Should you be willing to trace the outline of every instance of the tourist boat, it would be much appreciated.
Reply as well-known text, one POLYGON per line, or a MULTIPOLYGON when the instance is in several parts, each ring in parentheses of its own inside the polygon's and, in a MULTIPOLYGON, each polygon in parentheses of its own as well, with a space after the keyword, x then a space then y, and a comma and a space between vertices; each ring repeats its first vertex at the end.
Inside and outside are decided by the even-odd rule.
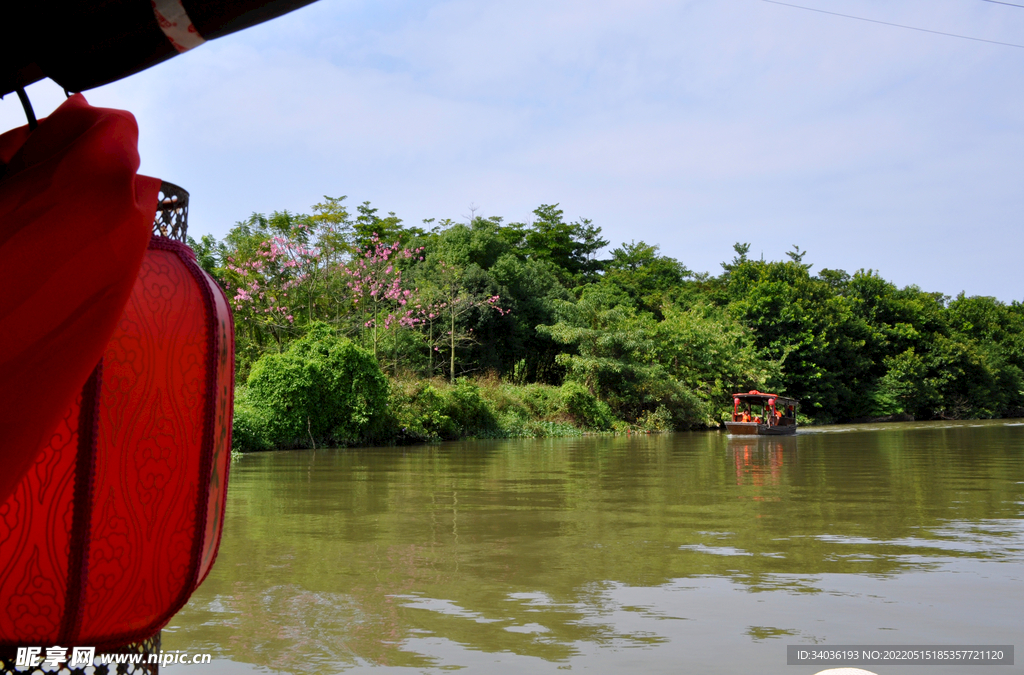
POLYGON ((791 435, 797 432, 796 411, 800 401, 775 394, 753 391, 733 394, 734 408, 731 421, 724 423, 730 435, 791 435))

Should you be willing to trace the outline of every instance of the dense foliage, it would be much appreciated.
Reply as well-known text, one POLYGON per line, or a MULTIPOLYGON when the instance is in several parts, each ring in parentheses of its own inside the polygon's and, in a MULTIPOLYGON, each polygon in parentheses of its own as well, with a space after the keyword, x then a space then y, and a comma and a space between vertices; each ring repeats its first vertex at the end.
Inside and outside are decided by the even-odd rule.
POLYGON ((246 411, 253 420, 245 426, 271 445, 277 447, 341 444, 374 438, 382 432, 388 401, 388 382, 371 354, 347 339, 337 337, 328 325, 315 321, 304 336, 291 343, 284 353, 267 353, 256 362, 246 382, 244 400, 246 411))
POLYGON ((1024 414, 1024 306, 985 297, 947 297, 911 286, 901 289, 870 271, 813 270, 797 247, 782 261, 750 260, 747 244, 735 244, 735 256, 718 275, 696 274, 646 242, 624 243, 603 259, 597 255, 609 244, 589 220, 567 222, 557 205, 540 205, 532 223, 504 223, 501 218, 474 216, 464 223, 428 221, 413 227, 364 203, 350 211, 343 198, 326 198, 308 214, 256 214, 236 225, 222 242, 208 236, 191 242, 201 264, 226 288, 236 314, 239 381, 249 381, 239 402, 238 432, 249 445, 439 438, 467 435, 507 435, 527 423, 570 424, 587 428, 691 428, 718 424, 734 390, 766 389, 802 399, 802 413, 817 422, 900 416, 922 419, 1008 416, 1024 414), (463 377, 489 378, 482 388, 463 377))

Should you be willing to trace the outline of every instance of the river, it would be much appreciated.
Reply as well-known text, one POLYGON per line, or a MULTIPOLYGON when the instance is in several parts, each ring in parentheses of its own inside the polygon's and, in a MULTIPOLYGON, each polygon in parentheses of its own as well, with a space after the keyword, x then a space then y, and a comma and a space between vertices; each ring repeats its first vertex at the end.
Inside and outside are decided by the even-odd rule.
MULTIPOLYGON (((450 443, 430 446, 282 452, 246 456, 232 464, 223 542, 212 574, 163 633, 163 649, 213 653, 218 673, 444 672, 531 673, 813 673, 823 668, 786 665, 786 645, 1024 644, 1024 421, 997 421, 817 427, 788 438, 736 439, 719 432, 450 443)), ((864 666, 877 673, 1023 673, 1024 655, 1017 654, 1015 666, 864 666)), ((168 673, 198 672, 212 666, 170 667, 168 673)))

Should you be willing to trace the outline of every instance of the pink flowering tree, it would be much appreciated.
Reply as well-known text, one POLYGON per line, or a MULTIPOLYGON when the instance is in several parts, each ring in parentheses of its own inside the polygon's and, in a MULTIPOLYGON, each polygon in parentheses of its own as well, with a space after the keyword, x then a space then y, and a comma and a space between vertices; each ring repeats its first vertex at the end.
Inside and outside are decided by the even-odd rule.
POLYGON ((252 337, 258 337, 258 333, 267 333, 274 339, 280 352, 284 335, 290 330, 299 316, 310 322, 314 319, 317 295, 323 284, 326 271, 322 262, 319 248, 309 243, 311 233, 307 224, 297 222, 287 235, 275 235, 257 241, 247 255, 226 258, 225 280, 236 323, 247 326, 252 337))
POLYGON ((378 357, 381 340, 388 331, 411 328, 417 324, 419 319, 410 300, 416 290, 407 288, 403 280, 402 264, 422 259, 422 248, 412 249, 402 248, 397 241, 390 245, 384 244, 375 233, 370 246, 360 255, 352 259, 343 269, 348 278, 347 284, 353 304, 360 317, 360 328, 364 333, 375 357, 378 357))

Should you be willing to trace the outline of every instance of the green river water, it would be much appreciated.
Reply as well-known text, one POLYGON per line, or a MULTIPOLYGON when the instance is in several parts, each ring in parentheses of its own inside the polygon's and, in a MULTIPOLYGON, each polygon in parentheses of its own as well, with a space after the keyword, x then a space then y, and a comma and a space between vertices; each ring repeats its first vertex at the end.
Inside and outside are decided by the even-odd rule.
MULTIPOLYGON (((462 442, 428 446, 282 452, 246 456, 232 465, 224 534, 216 564, 209 578, 163 632, 163 649, 213 653, 215 665, 167 667, 166 673, 250 673, 427 672, 544 673, 568 670, 595 673, 813 673, 826 667, 786 666, 786 645, 879 645, 1024 644, 1024 421, 915 423, 804 428, 796 437, 739 440, 718 432, 561 439, 462 442)), ((1016 666, 864 666, 877 673, 1022 673, 1024 654, 1017 654, 1016 666)))

